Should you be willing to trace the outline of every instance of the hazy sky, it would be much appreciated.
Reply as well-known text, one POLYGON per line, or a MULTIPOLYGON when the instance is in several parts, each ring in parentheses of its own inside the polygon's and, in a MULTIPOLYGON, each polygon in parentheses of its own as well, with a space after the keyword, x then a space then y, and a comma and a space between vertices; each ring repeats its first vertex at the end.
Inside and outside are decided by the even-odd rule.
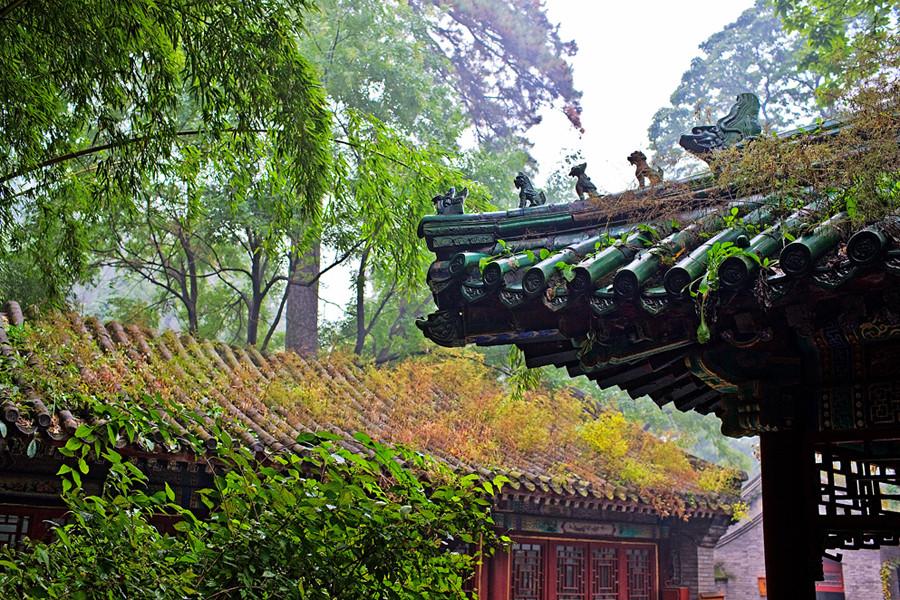
POLYGON ((601 189, 611 193, 635 186, 634 169, 626 162, 626 156, 638 148, 648 154, 647 129, 656 110, 665 105, 693 58, 699 54, 698 45, 753 5, 753 0, 644 0, 640 2, 620 2, 573 0, 546 0, 550 19, 560 24, 562 39, 574 39, 580 49, 573 62, 576 88, 583 92, 583 122, 586 132, 581 137, 558 110, 545 112, 544 122, 532 130, 530 137, 534 143, 533 155, 541 166, 540 180, 547 176, 568 149, 580 149, 588 163, 588 174, 601 189))
MULTIPOLYGON (((546 0, 551 21, 560 23, 562 39, 577 41, 579 51, 573 61, 576 87, 582 91, 584 135, 579 135, 558 108, 545 110, 544 121, 529 133, 534 145, 532 154, 540 163, 539 185, 568 151, 580 149, 588 163, 588 174, 601 190, 612 192, 636 186, 633 167, 626 162, 626 156, 638 148, 648 154, 647 128, 656 110, 665 105, 693 58, 699 54, 698 45, 753 5, 753 0, 643 0, 639 2, 611 2, 607 0, 546 0)), ((349 289, 349 272, 338 267, 321 278, 321 316, 328 320, 339 319, 353 291, 349 289)))

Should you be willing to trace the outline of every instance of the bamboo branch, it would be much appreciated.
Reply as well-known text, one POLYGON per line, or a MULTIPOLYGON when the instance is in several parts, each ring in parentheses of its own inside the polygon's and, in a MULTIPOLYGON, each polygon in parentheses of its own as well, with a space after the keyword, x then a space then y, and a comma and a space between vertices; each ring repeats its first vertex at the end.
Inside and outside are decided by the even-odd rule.
POLYGON ((16 9, 22 5, 26 3, 26 0, 15 0, 1 9, 0 10, 0 19, 4 19, 16 9))

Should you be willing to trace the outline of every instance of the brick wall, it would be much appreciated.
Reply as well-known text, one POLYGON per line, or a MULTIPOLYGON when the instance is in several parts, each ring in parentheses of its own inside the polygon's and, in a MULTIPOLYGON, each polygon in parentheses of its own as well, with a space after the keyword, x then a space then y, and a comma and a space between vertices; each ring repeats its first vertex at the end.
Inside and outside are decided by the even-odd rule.
MULTIPOLYGON (((670 537, 660 548, 665 579, 669 576, 669 565, 677 560, 677 581, 672 582, 675 586, 688 587, 690 598, 696 599, 699 593, 709 593, 717 591, 714 579, 715 543, 726 528, 726 517, 716 520, 674 527, 670 537)), ((669 583, 667 578, 664 583, 669 583)))
POLYGON ((666 552, 674 552, 674 555, 668 555, 667 559, 678 560, 678 571, 680 575, 675 585, 689 588, 691 598, 697 598, 698 590, 698 567, 696 542, 694 536, 675 533, 665 546, 666 552))
POLYGON ((697 587, 699 592, 707 593, 716 591, 716 586, 714 578, 714 555, 715 549, 711 547, 697 547, 697 563, 698 567, 697 580, 697 587))
POLYGON ((883 600, 882 587, 880 575, 881 561, 880 550, 858 550, 843 553, 842 566, 844 580, 845 600, 883 600))
MULTIPOLYGON (((726 600, 760 600, 757 578, 765 575, 765 566, 762 523, 759 516, 733 527, 720 541, 715 550, 714 562, 721 565, 728 577, 727 581, 717 581, 715 590, 725 593, 726 600)), ((900 554, 900 548, 884 548, 880 550, 842 551, 842 568, 846 600, 883 600, 880 573, 882 562, 900 554)), ((899 590, 895 589, 891 600, 900 600, 899 590)))
POLYGON ((765 577, 765 567, 762 524, 758 516, 750 521, 741 523, 726 534, 715 549, 713 562, 721 565, 721 569, 727 577, 725 581, 720 580, 716 584, 717 591, 724 592, 727 600, 759 600, 758 577, 765 577))

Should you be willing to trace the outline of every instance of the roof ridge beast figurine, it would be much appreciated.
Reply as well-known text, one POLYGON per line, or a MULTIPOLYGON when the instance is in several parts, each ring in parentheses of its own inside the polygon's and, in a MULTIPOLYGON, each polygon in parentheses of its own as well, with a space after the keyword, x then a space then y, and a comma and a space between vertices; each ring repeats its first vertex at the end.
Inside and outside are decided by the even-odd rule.
POLYGON ((759 136, 762 131, 759 121, 760 101, 754 93, 741 93, 736 98, 736 102, 732 107, 727 115, 719 119, 715 125, 699 126, 693 127, 690 134, 685 134, 680 137, 679 144, 687 151, 704 160, 708 160, 710 152, 732 146, 746 140, 759 136))
POLYGON ((639 184, 640 189, 645 188, 645 179, 649 179, 651 187, 657 185, 662 182, 663 176, 663 171, 661 167, 653 168, 647 162, 647 157, 643 152, 636 150, 627 157, 628 162, 636 167, 635 174, 639 184))
POLYGON ((589 198, 598 198, 599 194, 597 188, 586 174, 587 163, 583 162, 575 165, 569 170, 569 177, 577 177, 575 190, 579 200, 583 200, 585 195, 589 198))
POLYGON ((544 192, 536 190, 529 177, 520 171, 516 176, 514 180, 514 185, 519 191, 519 208, 523 208, 537 206, 545 204, 547 199, 544 192))
POLYGON ((432 200, 435 206, 437 214, 442 215, 449 215, 454 214, 459 215, 464 214, 463 204, 468 195, 468 190, 464 187, 458 194, 453 186, 446 194, 434 196, 432 200))

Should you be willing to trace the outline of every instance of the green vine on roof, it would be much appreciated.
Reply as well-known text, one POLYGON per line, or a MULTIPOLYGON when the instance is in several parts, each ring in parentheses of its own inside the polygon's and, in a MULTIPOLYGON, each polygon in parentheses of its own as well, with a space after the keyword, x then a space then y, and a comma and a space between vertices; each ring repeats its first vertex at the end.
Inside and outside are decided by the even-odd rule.
POLYGON ((700 323, 696 332, 698 342, 702 344, 709 342, 711 335, 706 318, 708 308, 707 304, 712 294, 719 290, 719 281, 718 272, 719 268, 726 259, 732 256, 744 256, 753 261, 763 269, 768 269, 770 265, 769 257, 761 259, 758 255, 736 245, 732 242, 715 242, 707 253, 707 270, 700 279, 690 285, 690 295, 697 299, 700 316, 700 323))
POLYGON ((575 278, 574 271, 576 265, 568 263, 562 261, 558 261, 554 266, 559 271, 563 278, 566 282, 570 282, 575 278))
POLYGON ((661 238, 660 232, 654 227, 648 224, 642 224, 637 225, 638 230, 646 234, 646 237, 642 237, 642 244, 646 247, 653 247, 661 238))

